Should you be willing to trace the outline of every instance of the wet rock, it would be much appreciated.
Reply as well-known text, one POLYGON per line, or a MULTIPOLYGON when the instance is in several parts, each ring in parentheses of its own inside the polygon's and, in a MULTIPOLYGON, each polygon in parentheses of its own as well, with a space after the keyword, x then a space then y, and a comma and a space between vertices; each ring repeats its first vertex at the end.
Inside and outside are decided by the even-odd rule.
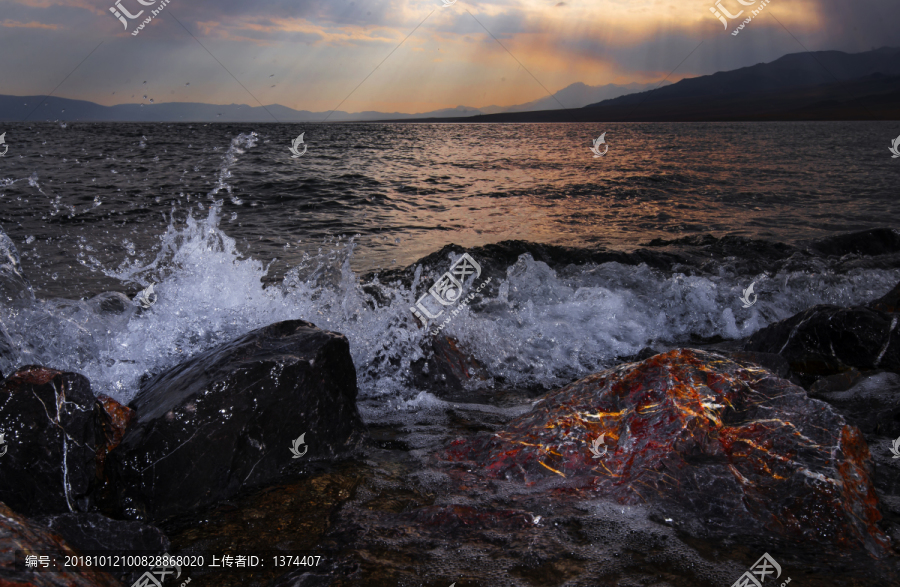
POLYGON ((749 338, 744 350, 779 354, 787 360, 792 371, 797 374, 804 385, 811 385, 818 378, 848 371, 852 368, 860 370, 884 369, 900 373, 900 335, 897 331, 900 315, 888 313, 865 307, 843 308, 827 305, 819 305, 808 309, 792 317, 773 324, 758 331, 749 338))
MULTIPOLYGON (((88 553, 92 554, 106 552, 119 555, 136 554, 164 554, 170 549, 169 540, 161 530, 153 526, 134 521, 117 521, 97 513, 79 513, 53 516, 43 520, 44 525, 62 537, 69 545, 83 554, 88 553)), ((143 573, 139 571, 123 570, 112 575, 129 585, 143 573)))
POLYGON ((126 521, 114 520, 98 513, 80 513, 52 516, 44 520, 46 526, 61 536, 73 547, 83 551, 107 551, 121 554, 127 551, 144 551, 158 553, 165 553, 170 547, 169 540, 161 530, 153 526, 134 521, 126 521))
POLYGON ((6 504, 0 503, 0 585, 7 587, 121 587, 122 583, 107 573, 85 568, 78 571, 37 572, 26 570, 16 570, 14 563, 14 551, 42 552, 52 551, 63 556, 77 554, 67 542, 57 534, 13 511, 6 504))
POLYGON ((130 406, 137 414, 118 448, 110 454, 125 517, 161 519, 222 500, 247 488, 273 482, 298 474, 309 462, 332 460, 356 445, 364 428, 356 407, 356 378, 347 340, 343 335, 320 330, 310 323, 298 320, 272 324, 200 355, 144 383, 130 406))
POLYGON ((871 457, 863 436, 829 405, 807 397, 805 390, 754 366, 742 366, 717 354, 687 349, 680 349, 595 374, 549 394, 529 412, 513 420, 501 433, 480 433, 472 439, 456 441, 438 457, 443 462, 463 465, 447 467, 460 482, 475 486, 502 480, 538 486, 557 496, 609 497, 621 504, 653 503, 693 521, 706 536, 756 535, 855 549, 862 547, 875 556, 885 556, 890 542, 876 523, 881 519, 871 478, 871 457))
POLYGON ((893 289, 882 297, 868 304, 868 307, 878 311, 892 313, 900 313, 900 282, 893 289))
POLYGON ((777 354, 771 353, 752 352, 744 351, 735 351, 733 352, 722 353, 736 362, 743 364, 749 363, 758 365, 769 371, 774 375, 781 378, 787 378, 790 374, 790 366, 786 359, 777 354))
POLYGON ((106 450, 103 431, 107 417, 100 403, 93 395, 88 380, 80 374, 68 373, 37 366, 26 366, 0 383, 0 433, 4 434, 6 452, 1 458, 0 499, 16 510, 26 515, 42 515, 90 510, 95 504, 99 489, 102 463, 97 456, 106 450))
POLYGON ((860 376, 857 382, 845 390, 822 391, 817 397, 833 406, 852 424, 858 427, 866 435, 886 436, 892 438, 900 437, 900 375, 886 372, 866 377, 860 376))
POLYGON ((809 388, 809 396, 821 399, 823 394, 834 392, 846 391, 863 379, 863 374, 855 368, 850 368, 848 371, 820 378, 813 383, 809 388))
POLYGON ((465 389, 468 384, 477 381, 483 381, 488 379, 487 371, 481 363, 459 346, 459 342, 450 337, 438 335, 432 339, 430 346, 431 355, 411 365, 414 385, 420 388, 432 390, 448 389, 455 391, 465 389))

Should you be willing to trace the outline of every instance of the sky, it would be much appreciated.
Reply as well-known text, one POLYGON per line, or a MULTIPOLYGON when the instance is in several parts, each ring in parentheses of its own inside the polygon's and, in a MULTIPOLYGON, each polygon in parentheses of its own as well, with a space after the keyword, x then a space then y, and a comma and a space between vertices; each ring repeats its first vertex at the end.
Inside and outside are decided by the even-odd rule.
POLYGON ((821 50, 859 52, 900 43, 900 1, 887 0, 459 0, 447 7, 439 0, 172 0, 155 16, 150 12, 168 0, 0 0, 0 94, 56 96, 104 104, 182 102, 262 105, 279 104, 299 110, 322 112, 332 110, 418 113, 459 106, 508 106, 536 100, 576 82, 595 85, 672 81, 772 61, 785 54, 821 50), (725 25, 709 10, 717 2, 730 15, 742 14, 725 25), (749 17, 753 18, 737 36, 730 33, 749 17), (110 10, 111 6, 124 16, 125 26, 110 10), (769 2, 755 18, 750 12, 769 2), (152 20, 132 35, 149 16, 152 20))

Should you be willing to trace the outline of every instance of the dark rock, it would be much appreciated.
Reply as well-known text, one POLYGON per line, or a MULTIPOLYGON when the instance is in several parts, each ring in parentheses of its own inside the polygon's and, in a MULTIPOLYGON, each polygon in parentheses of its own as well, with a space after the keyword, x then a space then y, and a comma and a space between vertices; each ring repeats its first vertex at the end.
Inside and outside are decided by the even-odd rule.
MULTIPOLYGON (((43 520, 44 524, 59 535, 73 548, 84 554, 94 554, 107 553, 121 555, 135 554, 146 555, 167 553, 170 547, 169 540, 161 530, 155 527, 134 521, 120 521, 111 519, 97 513, 80 513, 55 516, 43 520)), ((130 586, 144 572, 121 569, 120 572, 111 572, 115 577, 130 586)))
POLYGON ((3 473, 0 477, 0 499, 16 510, 26 515, 43 515, 90 510, 95 504, 100 481, 102 463, 97 456, 106 450, 103 428, 107 423, 107 416, 100 402, 93 396, 88 380, 80 374, 62 372, 37 366, 26 366, 0 383, 0 430, 4 435, 6 453, 1 457, 3 473))
POLYGON ((864 307, 844 308, 827 305, 819 305, 757 331, 747 341, 744 350, 779 354, 789 362, 791 370, 798 375, 805 385, 810 385, 818 378, 843 372, 854 368, 861 370, 884 369, 900 373, 900 336, 897 332, 898 316, 864 307))
POLYGON ((900 313, 900 283, 898 283, 892 290, 879 299, 869 303, 868 307, 874 310, 890 313, 900 313))
POLYGON ((165 553, 170 547, 169 540, 159 528, 136 521, 124 521, 114 520, 98 513, 79 513, 77 514, 64 514, 47 518, 44 522, 46 526, 61 536, 73 547, 83 551, 108 551, 122 554, 129 551, 144 551, 158 553, 165 553))
POLYGON ((468 384, 474 381, 483 381, 488 379, 487 371, 481 363, 460 347, 458 341, 450 337, 438 335, 431 340, 430 349, 431 353, 427 358, 418 360, 411 365, 413 384, 417 387, 432 390, 448 389, 456 391, 465 389, 468 384))
POLYGON ((887 228, 877 228, 868 230, 842 234, 819 240, 811 244, 809 248, 818 254, 841 257, 850 254, 870 256, 884 255, 900 251, 900 232, 887 228))
POLYGON ((122 587, 122 583, 107 573, 83 567, 77 571, 67 570, 52 572, 38 572, 16 568, 14 564, 14 552, 21 551, 40 553, 54 552, 57 558, 68 555, 73 556, 77 554, 64 539, 46 528, 14 512, 6 504, 0 503, 0 584, 4 587, 122 587))
POLYGON ((834 392, 846 391, 863 379, 863 374, 855 368, 850 368, 848 371, 820 378, 813 383, 809 388, 809 396, 821 399, 823 394, 834 392))
POLYGON ((458 440, 438 458, 458 465, 447 468, 465 486, 489 486, 495 479, 537 485, 558 496, 610 497, 622 504, 653 503, 695 521, 708 536, 752 536, 796 540, 844 549, 864 549, 878 558, 890 551, 889 541, 877 524, 881 518, 871 478, 871 456, 862 434, 826 403, 808 398, 805 390, 754 366, 744 367, 720 355, 686 348, 597 373, 547 395, 540 403, 496 433, 481 432, 471 440, 458 440), (596 459, 590 450, 602 435, 607 453, 596 459))
POLYGON ((858 427, 865 435, 875 435, 893 438, 900 437, 900 376, 893 373, 881 373, 866 377, 860 377, 859 381, 845 390, 824 391, 817 396, 835 408, 852 424, 858 427))
POLYGON ((119 447, 110 454, 126 517, 160 519, 223 500, 247 488, 281 480, 302 470, 309 462, 331 460, 356 445, 364 428, 356 407, 356 375, 345 336, 324 331, 305 321, 289 321, 270 325, 196 357, 146 382, 130 405, 137 415, 119 447), (304 455, 295 459, 290 447, 304 434, 305 443, 298 451, 304 455))

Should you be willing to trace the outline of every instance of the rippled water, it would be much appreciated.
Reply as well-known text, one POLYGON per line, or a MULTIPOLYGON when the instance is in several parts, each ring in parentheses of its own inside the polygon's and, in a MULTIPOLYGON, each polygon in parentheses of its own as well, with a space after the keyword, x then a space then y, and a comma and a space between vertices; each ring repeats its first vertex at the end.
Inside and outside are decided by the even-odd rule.
MULTIPOLYGON (((469 248, 509 239, 594 249, 630 250, 654 238, 670 239, 694 234, 733 235, 790 243, 871 227, 897 227, 896 184, 900 168, 887 152, 890 123, 722 123, 716 124, 518 125, 208 125, 120 124, 15 125, 6 133, 10 151, 0 162, 0 223, 21 255, 21 271, 33 287, 35 299, 5 306, 2 319, 17 353, 14 363, 40 363, 86 373, 97 391, 128 400, 144 373, 167 368, 193 353, 278 319, 302 318, 348 335, 364 397, 395 396, 407 407, 416 404, 407 374, 412 363, 425 355, 425 331, 417 327, 408 307, 458 254, 420 271, 412 282, 381 276, 378 297, 360 283, 363 272, 410 264, 450 243, 469 248), (160 300, 147 312, 106 291, 133 294, 152 282, 160 300), (591 139, 605 131, 610 150, 605 158, 591 158, 591 139), (286 147, 304 131, 308 154, 293 160, 286 147)), ((806 259, 767 273, 750 269, 725 255, 702 268, 665 269, 613 262, 554 267, 525 255, 516 260, 475 309, 464 311, 445 329, 486 365, 491 376, 513 384, 553 385, 592 372, 657 341, 681 341, 693 336, 737 338, 816 303, 857 303, 882 294, 900 279, 896 268, 838 269, 836 260, 806 259), (759 282, 760 302, 748 311, 736 300, 751 281, 759 282)))

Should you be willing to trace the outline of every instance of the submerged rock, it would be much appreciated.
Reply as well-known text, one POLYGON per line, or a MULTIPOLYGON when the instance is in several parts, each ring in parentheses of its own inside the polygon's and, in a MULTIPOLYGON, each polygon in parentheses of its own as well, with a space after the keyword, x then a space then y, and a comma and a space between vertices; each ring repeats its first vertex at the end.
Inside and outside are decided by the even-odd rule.
POLYGON ((7 587, 121 587, 122 583, 107 573, 84 567, 77 571, 67 570, 48 572, 16 569, 13 556, 16 551, 48 555, 52 552, 57 560, 65 556, 73 556, 77 554, 64 540, 53 532, 11 510, 6 504, 0 503, 0 553, 4 553, 0 560, 0 585, 7 587))
POLYGON ((109 424, 107 414, 92 392, 88 380, 80 374, 68 373, 37 366, 26 366, 0 383, 0 429, 4 442, 0 450, 5 452, 0 459, 0 499, 14 509, 26 515, 42 515, 89 510, 96 504, 103 460, 98 458, 107 448, 103 428, 109 424))
POLYGON ((225 499, 245 489, 277 481, 303 470, 307 463, 333 459, 355 445, 364 428, 356 406, 356 375, 345 336, 321 330, 310 323, 298 320, 272 324, 198 356, 145 382, 130 406, 137 414, 118 448, 110 454, 126 517, 161 519, 225 499))
POLYGON ((883 556, 890 548, 889 540, 876 523, 881 519, 871 478, 871 456, 861 433, 826 403, 810 399, 803 389, 754 366, 742 366, 717 354, 685 348, 597 373, 546 395, 530 412, 515 419, 499 433, 480 432, 474 439, 456 441, 439 459, 464 465, 450 470, 468 485, 494 479, 543 485, 555 494, 590 497, 607 496, 622 504, 659 503, 695 521, 708 536, 755 535, 865 549, 874 556, 883 556))

